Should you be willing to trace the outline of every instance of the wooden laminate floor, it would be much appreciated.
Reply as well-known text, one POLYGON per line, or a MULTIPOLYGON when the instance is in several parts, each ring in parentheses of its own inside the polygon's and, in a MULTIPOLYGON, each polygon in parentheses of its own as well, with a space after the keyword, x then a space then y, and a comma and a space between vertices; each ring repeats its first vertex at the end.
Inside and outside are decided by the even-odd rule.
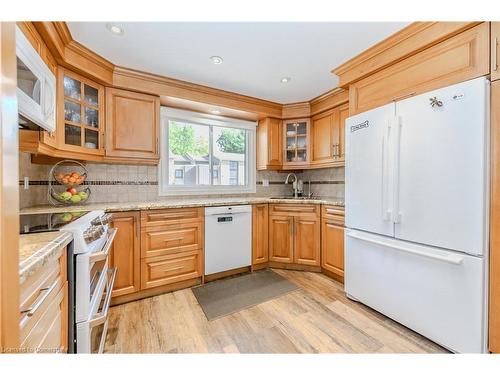
POLYGON ((225 317, 208 322, 190 289, 186 289, 149 298, 111 308, 108 335, 105 348, 107 353, 246 353, 442 353, 447 351, 423 337, 365 306, 347 299, 343 290, 343 285, 322 274, 283 270, 275 271, 300 286, 299 290, 225 317))

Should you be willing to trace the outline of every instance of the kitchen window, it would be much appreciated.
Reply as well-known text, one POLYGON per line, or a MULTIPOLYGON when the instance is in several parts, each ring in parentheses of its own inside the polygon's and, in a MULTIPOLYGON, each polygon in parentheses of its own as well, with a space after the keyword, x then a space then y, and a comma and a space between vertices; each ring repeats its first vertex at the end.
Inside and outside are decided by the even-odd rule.
POLYGON ((224 117, 161 107, 161 152, 159 180, 159 195, 218 194, 250 193, 255 192, 255 175, 256 171, 255 152, 255 141, 256 123, 254 122, 224 118, 224 117))

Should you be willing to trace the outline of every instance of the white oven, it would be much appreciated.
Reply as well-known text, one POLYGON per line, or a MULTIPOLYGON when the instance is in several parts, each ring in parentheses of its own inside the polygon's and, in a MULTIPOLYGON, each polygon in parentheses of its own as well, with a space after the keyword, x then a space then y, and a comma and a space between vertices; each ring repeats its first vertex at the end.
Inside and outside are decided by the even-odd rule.
POLYGON ((17 90, 18 108, 19 114, 27 120, 32 122, 50 132, 55 131, 56 127, 55 119, 56 99, 56 77, 48 67, 20 29, 16 26, 16 46, 17 68, 17 90))
POLYGON ((112 228, 107 234, 107 236, 103 236, 101 241, 102 247, 99 251, 88 253, 84 253, 76 255, 76 265, 75 298, 76 302, 75 307, 75 322, 78 323, 89 319, 96 310, 101 301, 103 291, 106 283, 108 267, 108 255, 117 230, 112 228))
POLYGON ((69 249, 68 266, 69 292, 69 341, 68 345, 70 353, 102 353, 107 334, 108 314, 116 272, 116 268, 109 268, 109 252, 118 229, 111 229, 108 224, 112 219, 111 215, 100 210, 90 212, 79 219, 63 227, 62 230, 71 232, 73 236, 73 242, 69 249))
POLYGON ((90 353, 95 354, 103 352, 107 333, 108 321, 108 313, 111 297, 114 281, 116 274, 116 268, 111 269, 107 269, 104 274, 104 281, 97 290, 97 303, 91 307, 89 318, 76 324, 76 353, 90 353))

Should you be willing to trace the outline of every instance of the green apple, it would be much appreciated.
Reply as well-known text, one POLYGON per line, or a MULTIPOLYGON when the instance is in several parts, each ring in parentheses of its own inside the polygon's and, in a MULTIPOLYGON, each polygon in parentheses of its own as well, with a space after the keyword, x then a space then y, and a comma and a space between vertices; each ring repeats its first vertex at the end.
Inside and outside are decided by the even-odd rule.
POLYGON ((61 221, 64 222, 68 222, 72 220, 73 216, 71 213, 64 213, 61 217, 61 221))
POLYGON ((73 195, 69 192, 64 192, 60 194, 60 198, 64 200, 70 200, 72 196, 73 195))
POLYGON ((70 199, 72 203, 77 203, 81 201, 81 197, 78 195, 72 195, 70 199))
POLYGON ((84 191, 79 192, 78 194, 83 202, 85 200, 88 198, 88 194, 84 191))

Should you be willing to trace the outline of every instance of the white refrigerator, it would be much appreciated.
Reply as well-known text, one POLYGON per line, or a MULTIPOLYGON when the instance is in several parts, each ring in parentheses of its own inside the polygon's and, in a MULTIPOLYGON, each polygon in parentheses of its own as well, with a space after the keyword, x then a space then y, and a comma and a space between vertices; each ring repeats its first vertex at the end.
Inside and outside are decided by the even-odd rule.
POLYGON ((399 101, 350 117, 346 123, 346 174, 345 289, 348 296, 369 306, 454 352, 478 353, 487 351, 487 297, 489 190, 488 162, 489 154, 489 81, 483 77, 399 101))

